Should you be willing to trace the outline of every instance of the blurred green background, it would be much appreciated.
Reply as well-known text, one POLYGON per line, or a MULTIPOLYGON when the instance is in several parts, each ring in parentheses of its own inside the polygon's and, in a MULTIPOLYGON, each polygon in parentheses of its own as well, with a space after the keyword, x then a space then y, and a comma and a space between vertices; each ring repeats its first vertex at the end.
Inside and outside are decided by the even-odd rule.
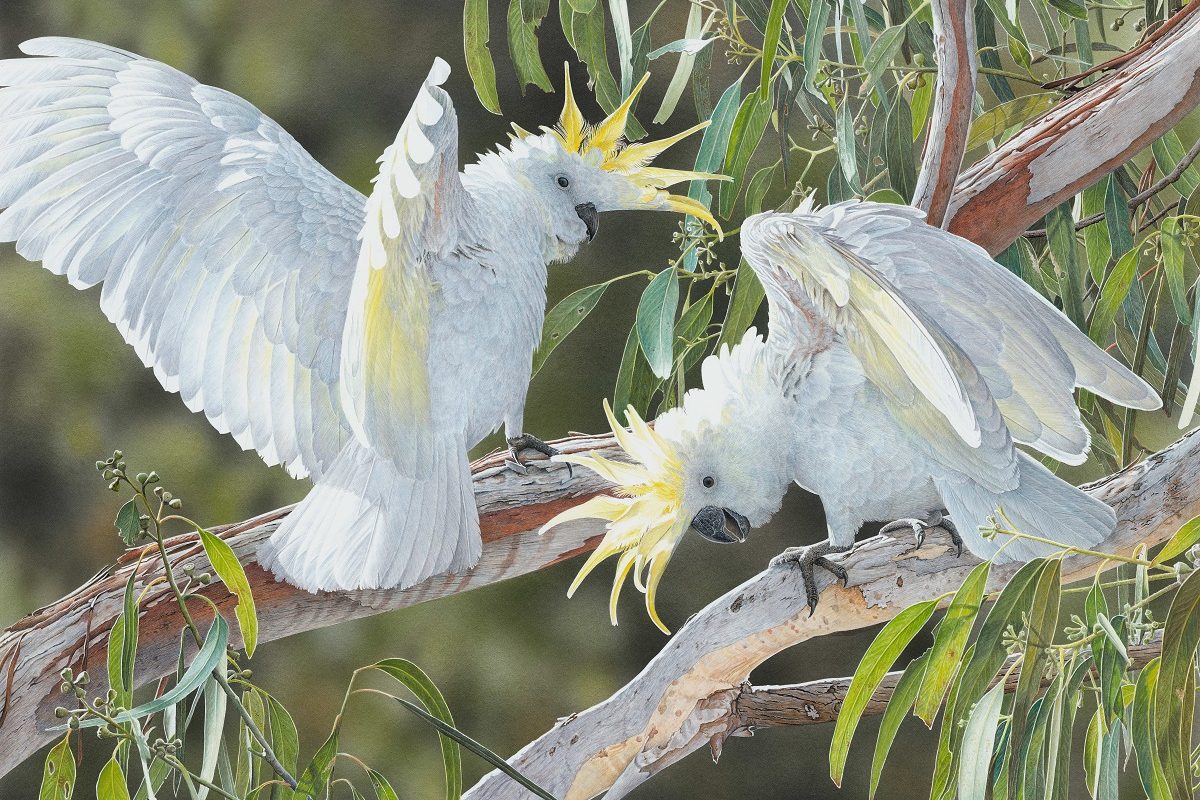
MULTIPOLYGON (((69 591, 117 557, 121 547, 111 525, 118 501, 97 479, 92 462, 119 447, 133 470, 157 469, 194 517, 210 525, 235 521, 300 499, 308 487, 238 448, 160 387, 98 310, 98 291, 76 293, 61 279, 23 262, 7 244, 0 251, 0 624, 6 625, 69 591)), ((377 155, 390 143, 433 56, 442 55, 455 68, 448 85, 459 111, 464 159, 506 138, 510 118, 527 128, 554 123, 562 100, 535 90, 521 97, 506 58, 501 15, 507 3, 493 3, 493 41, 506 120, 486 113, 474 97, 462 58, 461 4, 389 0, 1 0, 0 57, 16 56, 19 41, 46 34, 101 40, 169 63, 202 80, 243 95, 284 126, 327 167, 360 190, 367 190, 377 155)), ((266 645, 253 662, 257 681, 283 701, 298 718, 306 757, 325 736, 352 669, 383 657, 402 656, 418 662, 444 690, 461 728, 506 756, 546 730, 556 719, 604 699, 641 669, 665 642, 628 591, 620 627, 609 627, 606 580, 590 580, 571 603, 563 594, 579 564, 572 563, 468 594, 266 645)), ((765 732, 753 740, 731 739, 718 766, 700 752, 635 792, 636 797, 860 797, 866 794, 869 745, 854 748, 845 789, 839 793, 827 778, 828 725, 765 732)), ((555 353, 531 389, 526 428, 546 438, 605 428, 599 400, 609 394, 641 284, 626 281, 611 288, 596 311, 555 353)), ((690 539, 675 559, 660 596, 660 612, 675 627, 706 602, 753 574, 783 547, 823 538, 820 504, 796 489, 775 521, 742 547, 720 549, 690 539)), ((393 707, 360 699, 352 707, 342 746, 383 770, 408 798, 440 795, 441 765, 433 732, 393 707)), ((662 213, 604 219, 598 239, 571 264, 551 269, 550 302, 571 291, 633 269, 659 269, 676 251, 670 242, 678 219, 662 213)), ((755 683, 780 683, 851 674, 874 631, 828 638, 783 654, 753 674, 755 683)), ((935 738, 910 720, 885 776, 885 794, 891 798, 925 797, 935 738)), ((2 798, 35 797, 42 764, 36 759, 0 781, 2 798)), ((559 65, 569 53, 553 15, 540 31, 546 64, 559 65)), ((662 10, 662 26, 682 32, 686 5, 672 4, 662 10)), ((647 93, 661 96, 673 64, 664 58, 647 93)), ((651 133, 677 130, 692 120, 686 101, 671 124, 651 133)), ((664 162, 689 166, 693 152, 685 145, 664 162)), ((484 772, 483 764, 467 755, 467 786, 484 772)), ((643 20, 656 3, 630 2, 632 18, 643 20)), ((875 721, 867 720, 860 735, 872 742, 875 721)), ((581 99, 590 118, 599 118, 595 103, 581 99)), ((93 796, 86 777, 76 796, 93 796)))

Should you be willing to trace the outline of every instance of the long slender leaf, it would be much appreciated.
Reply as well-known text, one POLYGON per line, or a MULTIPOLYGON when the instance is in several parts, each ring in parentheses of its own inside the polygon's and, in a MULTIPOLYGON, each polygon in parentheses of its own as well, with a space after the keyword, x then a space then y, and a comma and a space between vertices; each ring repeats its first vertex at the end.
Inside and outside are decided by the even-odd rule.
MULTIPOLYGON (((1111 258, 1108 228, 1105 220, 1083 228, 1083 235, 1089 270, 1093 281, 1098 286, 1102 285, 1111 258)), ((1108 181, 1112 178, 1107 177, 1085 188, 1081 196, 1080 217, 1088 217, 1098 214, 1103 214, 1108 181)))
POLYGON ((1080 330, 1086 330, 1085 316, 1083 308, 1083 288, 1082 271, 1077 252, 1074 223, 1069 202, 1058 206, 1047 215, 1047 239, 1052 260, 1057 268, 1057 276, 1065 313, 1080 330))
POLYGON ((1165 800, 1171 795, 1162 767, 1154 720, 1157 684, 1161 662, 1161 657, 1151 660, 1141 671, 1136 681, 1131 716, 1131 738, 1136 757, 1138 774, 1144 791, 1150 800, 1165 800))
POLYGON ((1106 224, 1110 240, 1110 259, 1119 259, 1126 253, 1133 250, 1134 244, 1127 198, 1121 184, 1114 176, 1107 182, 1104 207, 1106 224))
POLYGON ((881 719, 872 761, 869 797, 874 799, 888 754, 906 714, 914 705, 929 659, 928 651, 909 663, 898 681, 881 719))
POLYGON ((1118 312, 1124 303, 1136 278, 1139 254, 1137 249, 1131 249, 1119 259, 1103 285, 1100 297, 1094 307, 1089 332, 1090 338, 1099 345, 1106 346, 1110 340, 1110 331, 1118 312))
POLYGON ((905 28, 901 26, 892 26, 883 31, 873 43, 864 61, 863 66, 869 76, 863 88, 863 92, 878 91, 876 87, 882 79, 884 72, 892 63, 898 54, 905 37, 905 28))
POLYGON ((885 156, 888 168, 891 187, 907 200, 911 199, 916 183, 916 171, 913 152, 913 138, 909 135, 913 129, 913 123, 909 107, 902 95, 897 95, 893 104, 889 110, 885 121, 886 129, 885 156))
POLYGON ((43 776, 37 800, 70 800, 73 794, 76 776, 76 767, 74 755, 71 749, 71 734, 69 733, 48 752, 44 763, 43 776))
POLYGON ((836 723, 830 753, 830 775, 835 784, 841 785, 850 744, 863 711, 885 675, 905 648, 930 618, 937 606, 937 600, 928 600, 907 608, 886 624, 864 654, 852 679, 836 723))
POLYGON ((1004 683, 998 683, 981 698, 968 717, 962 740, 962 751, 959 763, 959 797, 963 800, 984 800, 988 794, 994 745, 1004 691, 1004 683))
POLYGON ((214 570, 231 594, 237 597, 235 611, 247 656, 252 657, 256 648, 258 632, 258 623, 255 604, 251 588, 244 570, 232 548, 222 539, 203 529, 198 529, 203 548, 214 570))
POLYGON ((399 800, 396 792, 388 780, 380 773, 373 769, 368 769, 368 774, 375 792, 377 800, 399 800))
POLYGON ((610 284, 606 282, 582 288, 573 292, 554 306, 544 319, 541 341, 532 361, 532 375, 536 375, 554 350, 583 320, 596 306, 610 284))
POLYGON ((1193 518, 1181 526, 1153 559, 1153 564, 1164 564, 1177 558, 1187 551, 1200 540, 1200 516, 1193 518))
POLYGON ((836 129, 835 134, 838 159, 843 174, 851 190, 856 194, 861 191, 861 184, 858 171, 858 161, 859 157, 857 137, 855 133, 854 122, 849 102, 844 99, 838 110, 836 129))
MULTIPOLYGON (((294 775, 298 769, 299 739, 297 728, 291 715, 283 705, 271 695, 264 693, 267 703, 268 718, 270 723, 270 740, 272 750, 282 766, 294 775)), ((277 787, 276 794, 277 800, 290 800, 294 792, 289 786, 277 787)))
MULTIPOLYGON (((423 670, 407 659, 391 658, 374 663, 372 667, 390 676, 414 694, 432 716, 453 729, 454 723, 449 707, 439 689, 423 670)), ((458 743, 454 738, 442 733, 439 737, 445 772, 447 800, 457 800, 462 791, 462 776, 461 753, 458 743)))
POLYGON ((1188 298, 1188 287, 1185 276, 1185 262, 1187 247, 1181 222, 1178 217, 1170 216, 1163 220, 1160 226, 1160 235, 1163 267, 1166 275, 1169 292, 1180 325, 1191 327, 1192 314, 1188 298))
POLYGON ((824 101, 824 97, 816 86, 816 77, 819 71, 821 51, 830 8, 828 0, 812 0, 803 47, 804 80, 805 86, 810 93, 824 101))
POLYGON ((488 0, 465 0, 464 9, 464 49, 468 72, 472 79, 476 93, 482 104, 490 113, 501 114, 496 84, 495 68, 488 45, 490 34, 490 26, 488 12, 488 0))
MULTIPOLYGON (((1186 151, 1176 131, 1172 129, 1152 143, 1152 152, 1161 172, 1166 175, 1172 172, 1184 158, 1186 151)), ((1178 192, 1183 196, 1187 197, 1197 190, 1200 185, 1200 169, 1194 161, 1181 174, 1177 181, 1178 192)))
POLYGON ((553 86, 540 57, 537 35, 537 29, 541 21, 541 16, 535 20, 526 20, 523 16, 522 0, 510 0, 507 19, 510 56, 514 64, 522 92, 527 85, 534 85, 546 92, 553 92, 553 86))
POLYGON ((333 770, 339 742, 339 731, 336 727, 317 751, 299 779, 295 794, 298 798, 315 798, 322 797, 328 785, 333 770))
POLYGON ((772 0, 764 34, 764 40, 760 82, 758 93, 762 100, 769 99, 773 74, 773 68, 782 30, 784 13, 791 0, 772 0))
MULTIPOLYGON (((203 689, 204 705, 203 747, 199 777, 203 780, 211 783, 216 773, 219 757, 222 751, 222 735, 227 705, 227 696, 215 679, 211 677, 206 681, 203 689)), ((197 800, 205 800, 209 792, 208 787, 200 786, 197 792, 197 800)))
POLYGON ((648 285, 644 291, 638 306, 635 323, 639 342, 653 373, 660 378, 667 378, 671 373, 673 358, 673 336, 675 316, 679 300, 679 284, 673 267, 668 267, 658 274, 648 285))
POLYGON ((753 270, 743 258, 739 264, 728 308, 717 347, 727 345, 731 347, 737 344, 753 322, 765 296, 763 287, 753 270))
POLYGON ((658 384, 639 346, 636 325, 629 331, 623 352, 614 389, 614 407, 624 409, 631 404, 643 416, 648 415, 648 406, 658 384))
POLYGON ((930 651, 929 660, 916 700, 914 714, 930 727, 955 672, 960 666, 970 633, 981 606, 990 570, 990 561, 984 561, 975 567, 960 587, 935 631, 935 640, 930 651))
POLYGON ((1162 766, 1170 792, 1176 797, 1187 797, 1191 795, 1190 768, 1190 751, 1191 729, 1183 726, 1185 711, 1179 698, 1184 697, 1193 676, 1197 646, 1200 642, 1200 572, 1191 572, 1176 592, 1169 610, 1163 635, 1161 662, 1154 699, 1154 725, 1162 766))
POLYGON ((120 763, 116 758, 111 758, 102 769, 99 775, 96 788, 96 794, 97 800, 130 800, 130 796, 125 775, 120 763))
MULTIPOLYGON (((657 124, 664 124, 673 113, 684 90, 687 86, 695 60, 695 54, 681 52, 675 70, 653 122, 657 124)), ((685 30, 684 39, 692 39, 703 38, 702 12, 699 4, 691 4, 685 30)))
POLYGON ((621 98, 627 97, 632 89, 633 81, 633 41, 627 0, 609 0, 609 9, 617 45, 620 79, 621 98))
POLYGON ((114 524, 124 544, 128 547, 133 546, 143 535, 140 523, 140 515, 136 500, 132 498, 121 506, 115 519, 114 524))
POLYGON ((724 161, 726 174, 733 178, 731 182, 720 185, 719 190, 721 216, 728 218, 732 212, 736 198, 742 187, 744 178, 750 159, 762 138, 773 106, 768 98, 765 102, 757 92, 746 96, 738 111, 730 132, 728 146, 724 161))
MULTIPOLYGON (((130 722, 160 711, 178 702, 201 686, 214 669, 223 663, 229 635, 228 625, 221 616, 217 614, 200 648, 185 672, 174 686, 155 699, 131 709, 119 713, 113 717, 119 723, 130 722)), ((94 718, 85 720, 80 723, 81 728, 98 727, 105 724, 103 720, 94 718)))
MULTIPOLYGON (((572 39, 577 53, 587 66, 589 75, 594 86, 596 99, 606 112, 611 113, 621 103, 622 97, 619 86, 613 76, 608 60, 606 43, 605 14, 603 5, 594 0, 589 11, 581 12, 577 7, 571 19, 572 39)), ((641 125, 635 126, 635 121, 631 115, 628 127, 630 138, 639 138, 642 133, 641 125)))
MULTIPOLYGON (((1025 611, 1027 619, 1023 642, 1024 658, 1010 712, 1012 718, 1011 737, 1014 742, 1023 741, 1026 717, 1039 690, 1047 656, 1047 647, 1052 643, 1057 625, 1060 603, 1061 561, 1052 559, 1045 562, 1031 588, 1028 605, 1025 611)), ((1010 774, 1015 774, 1018 765, 1013 750, 1010 762, 1010 774)))

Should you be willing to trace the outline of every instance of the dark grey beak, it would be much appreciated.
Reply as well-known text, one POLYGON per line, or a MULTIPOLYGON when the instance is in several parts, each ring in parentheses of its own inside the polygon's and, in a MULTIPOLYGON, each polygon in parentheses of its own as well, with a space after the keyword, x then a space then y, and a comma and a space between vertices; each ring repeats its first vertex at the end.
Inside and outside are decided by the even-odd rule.
POLYGON ((586 226, 587 238, 589 242, 594 239, 598 229, 599 218, 599 214, 594 204, 590 203, 582 203, 575 206, 576 213, 586 226))
POLYGON ((746 517, 730 510, 713 506, 706 506, 697 513, 691 523, 691 528, 708 541, 724 544, 745 542, 750 527, 746 517))

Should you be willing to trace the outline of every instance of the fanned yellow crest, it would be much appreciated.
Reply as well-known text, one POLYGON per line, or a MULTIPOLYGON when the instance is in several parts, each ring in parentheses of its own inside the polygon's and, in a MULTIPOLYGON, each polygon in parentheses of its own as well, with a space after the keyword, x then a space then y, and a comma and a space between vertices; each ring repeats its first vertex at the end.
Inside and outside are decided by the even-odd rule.
MULTIPOLYGON (((729 176, 695 171, 654 168, 647 165, 672 145, 709 126, 709 121, 702 122, 682 132, 660 140, 630 144, 626 141, 626 130, 632 106, 651 75, 645 74, 619 107, 594 128, 587 125, 573 95, 569 65, 565 65, 564 92, 565 102, 558 124, 554 129, 543 129, 558 139, 565 150, 585 156, 594 154, 600 169, 623 176, 641 191, 640 203, 649 208, 668 209, 696 217, 709 225, 723 238, 723 231, 708 209, 693 199, 664 191, 667 187, 690 180, 729 180, 729 176)), ((535 135, 514 125, 515 135, 521 139, 535 135)))
POLYGON ((569 521, 588 518, 608 520, 604 538, 582 567, 568 590, 568 597, 572 596, 582 582, 601 562, 620 553, 610 597, 610 617, 612 624, 617 625, 617 600, 626 577, 633 571, 635 585, 645 594, 648 615, 664 633, 670 633, 655 609, 656 590, 672 553, 689 524, 680 513, 683 491, 682 465, 672 445, 648 425, 631 405, 625 412, 630 428, 619 425, 607 400, 604 409, 618 444, 637 463, 619 462, 592 453, 554 456, 556 460, 585 466, 616 484, 615 496, 600 495, 559 514, 542 527, 542 532, 569 521))

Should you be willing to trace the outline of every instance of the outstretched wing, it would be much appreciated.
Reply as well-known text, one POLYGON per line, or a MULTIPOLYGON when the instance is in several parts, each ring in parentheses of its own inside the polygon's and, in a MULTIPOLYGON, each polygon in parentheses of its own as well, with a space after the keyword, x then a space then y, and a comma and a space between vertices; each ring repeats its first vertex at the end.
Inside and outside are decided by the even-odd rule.
POLYGON ((925 224, 918 209, 872 203, 848 202, 828 207, 807 218, 817 227, 832 231, 848 248, 883 274, 903 296, 920 307, 970 359, 986 382, 1014 438, 1066 463, 1079 464, 1085 460, 1090 440, 1074 400, 1073 390, 1079 385, 1119 404, 1144 409, 1158 408, 1161 400, 1151 387, 1094 344, 1065 315, 1015 275, 997 264, 982 248, 966 240, 925 224))
POLYGON ((342 342, 367 200, 326 171, 284 130, 236 95, 200 84, 170 67, 112 47, 79 40, 48 38, 24 43, 23 52, 43 58, 0 61, 0 127, 0 225, 0 240, 16 242, 18 252, 83 288, 102 283, 101 307, 169 391, 178 391, 190 409, 201 410, 219 431, 231 433, 243 447, 256 449, 269 464, 283 463, 293 475, 320 474, 352 434, 339 397, 342 342))
POLYGON ((799 340, 788 343, 793 350, 815 354, 840 338, 860 361, 867 379, 879 391, 890 412, 944 465, 977 477, 997 490, 1011 487, 1016 478, 1015 451, 996 402, 972 361, 927 314, 894 286, 887 276, 849 247, 836 234, 799 215, 768 213, 748 218, 741 229, 743 252, 767 291, 771 317, 771 337, 796 338, 795 330, 804 332, 799 340))
POLYGON ((433 443, 428 371, 430 303, 433 290, 431 266, 457 246, 457 220, 461 219, 466 197, 458 172, 457 122, 452 102, 440 85, 449 74, 449 65, 437 58, 395 140, 380 159, 380 172, 366 206, 366 217, 342 346, 341 397, 353 430, 363 444, 390 458, 403 474, 423 478, 429 467, 428 454, 433 443))

